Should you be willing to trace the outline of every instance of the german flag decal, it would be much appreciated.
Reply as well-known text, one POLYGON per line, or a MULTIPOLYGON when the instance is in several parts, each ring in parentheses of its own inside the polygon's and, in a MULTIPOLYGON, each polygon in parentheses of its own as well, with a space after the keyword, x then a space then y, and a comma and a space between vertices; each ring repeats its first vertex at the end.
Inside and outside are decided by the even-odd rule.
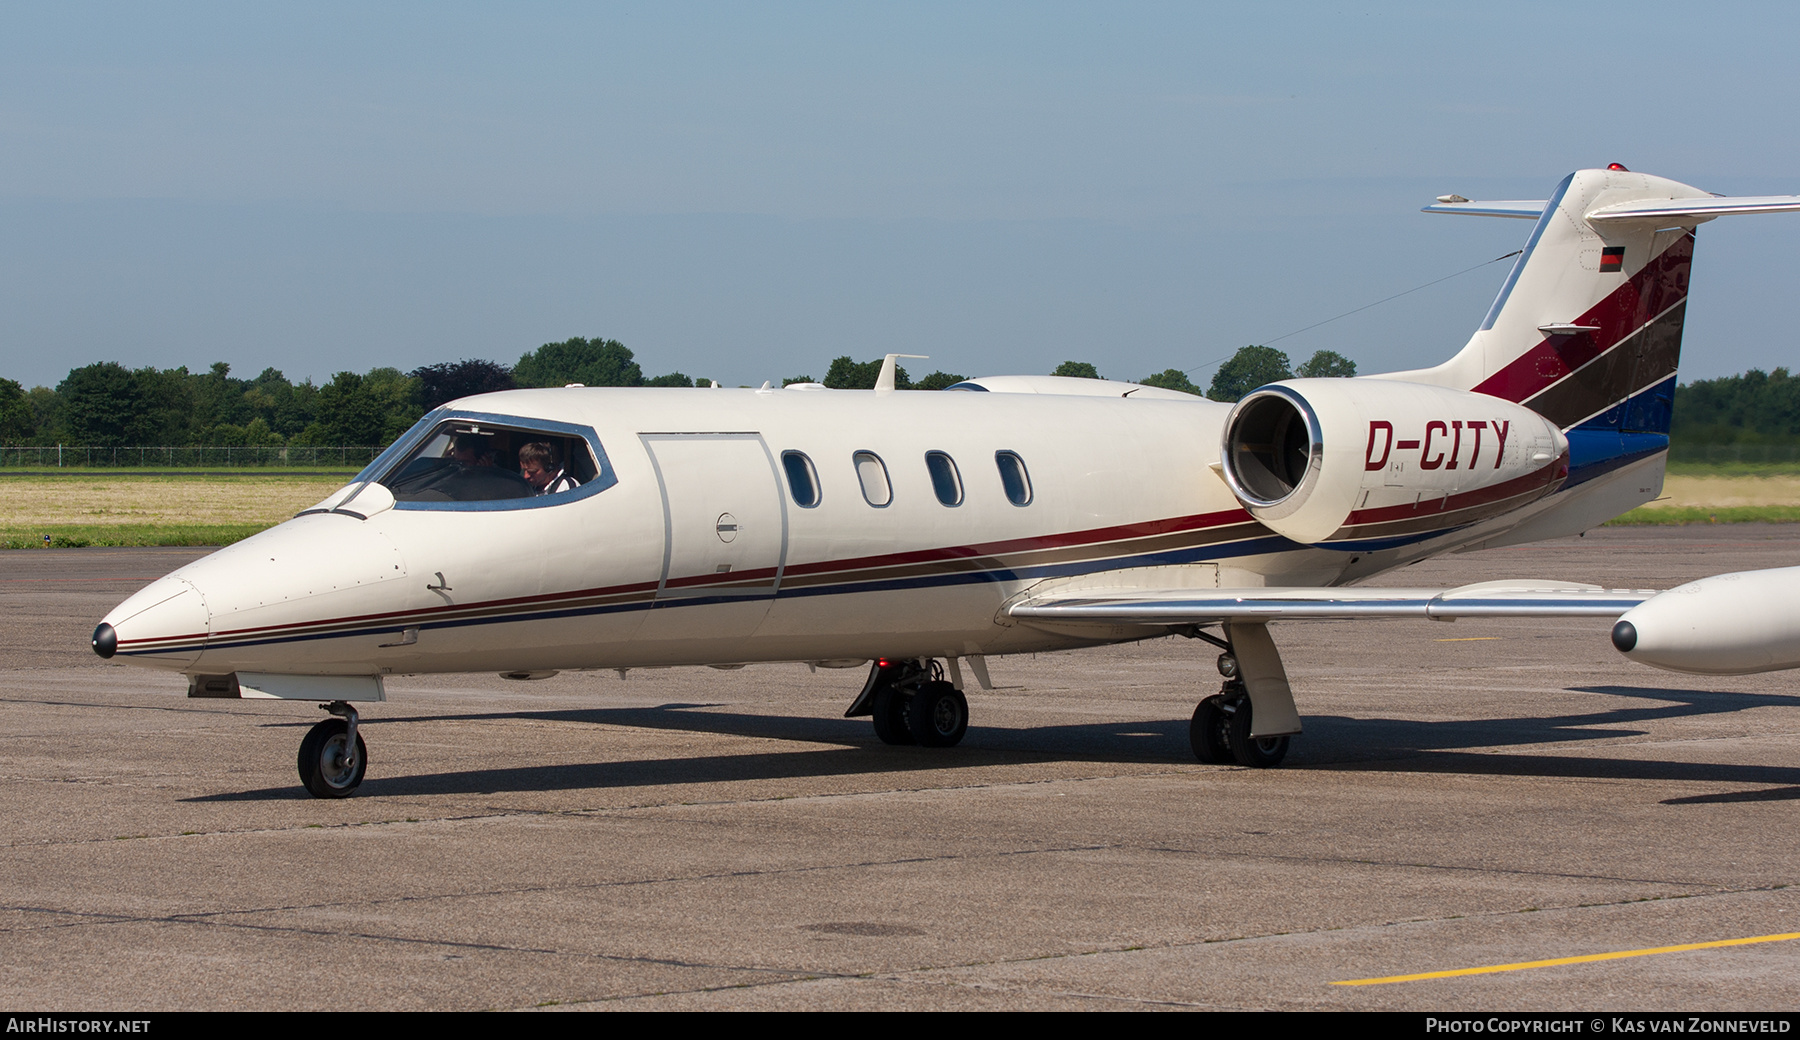
POLYGON ((1612 247, 1605 247, 1602 252, 1600 271, 1604 273, 1621 271, 1625 249, 1622 245, 1612 247))

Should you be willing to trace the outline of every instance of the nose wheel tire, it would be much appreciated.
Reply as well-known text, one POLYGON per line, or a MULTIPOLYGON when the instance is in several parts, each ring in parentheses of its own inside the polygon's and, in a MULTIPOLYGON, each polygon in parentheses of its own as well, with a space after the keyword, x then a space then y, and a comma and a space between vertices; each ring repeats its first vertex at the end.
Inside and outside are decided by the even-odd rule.
POLYGON ((366 767, 366 751, 361 735, 357 734, 354 739, 354 754, 350 755, 349 725, 343 718, 332 718, 320 722, 309 730, 300 747, 298 758, 298 771, 303 785, 313 796, 323 798, 342 798, 351 795, 362 781, 366 767))
POLYGON ((966 698, 950 682, 931 681, 920 684, 918 691, 911 697, 906 713, 907 727, 919 745, 927 747, 951 747, 960 742, 966 732, 969 716, 966 698))

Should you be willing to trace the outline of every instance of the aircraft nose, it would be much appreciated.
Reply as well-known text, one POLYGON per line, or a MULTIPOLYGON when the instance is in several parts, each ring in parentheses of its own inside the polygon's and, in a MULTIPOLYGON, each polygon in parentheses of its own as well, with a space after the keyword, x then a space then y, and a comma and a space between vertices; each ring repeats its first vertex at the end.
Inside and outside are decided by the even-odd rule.
POLYGON ((1630 621, 1619 620, 1611 630, 1611 642, 1618 651, 1628 654, 1637 646, 1638 634, 1634 625, 1630 621))
POLYGON ((211 618, 201 589, 183 578, 168 576, 151 583, 110 612, 94 630, 91 647, 102 658, 118 657, 153 666, 181 668, 195 663, 205 647, 211 618))

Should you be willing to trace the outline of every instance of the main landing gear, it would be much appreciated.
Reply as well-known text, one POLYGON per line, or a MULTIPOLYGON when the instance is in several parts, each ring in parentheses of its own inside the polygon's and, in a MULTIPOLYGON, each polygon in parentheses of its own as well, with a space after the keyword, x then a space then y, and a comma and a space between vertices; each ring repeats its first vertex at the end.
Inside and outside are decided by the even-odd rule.
POLYGON ((1288 752, 1291 736, 1300 733, 1300 723, 1280 660, 1264 624, 1227 624, 1225 640, 1198 630, 1188 633, 1222 648, 1216 665, 1224 680, 1220 692, 1200 702, 1193 713, 1189 733, 1192 750, 1201 762, 1211 764, 1236 764, 1257 769, 1278 766, 1288 752), (1258 712, 1264 716, 1258 726, 1258 712))
POLYGON ((1257 738, 1251 736, 1252 704, 1242 683, 1227 680, 1219 693, 1200 702, 1193 713, 1189 733, 1191 746, 1197 758, 1206 764, 1237 764, 1257 768, 1270 768, 1279 764, 1289 750, 1289 735, 1257 738))
POLYGON ((918 745, 928 747, 949 747, 958 744, 967 730, 969 714, 966 698, 952 683, 943 679, 941 667, 936 661, 880 660, 873 665, 867 682, 845 717, 871 716, 877 738, 889 745, 918 745))
POLYGON ((349 796, 362 781, 366 767, 366 750, 358 729, 359 716, 348 702, 335 701, 320 707, 335 717, 323 721, 311 728, 301 743, 298 756, 298 770, 302 783, 313 796, 323 798, 341 798, 349 796))

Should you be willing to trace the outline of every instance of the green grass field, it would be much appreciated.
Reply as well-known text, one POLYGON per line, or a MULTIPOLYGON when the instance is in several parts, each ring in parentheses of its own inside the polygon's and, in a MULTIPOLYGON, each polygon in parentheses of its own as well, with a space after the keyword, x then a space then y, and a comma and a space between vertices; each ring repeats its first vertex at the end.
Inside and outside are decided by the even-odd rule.
POLYGON ((0 548, 26 548, 50 546, 173 546, 229 544, 279 523, 343 486, 355 471, 282 472, 278 470, 208 471, 202 474, 159 473, 136 470, 95 470, 23 474, 13 470, 0 477, 0 548))
POLYGON ((1668 475, 1675 476, 1758 477, 1800 476, 1800 462, 1719 462, 1715 463, 1672 461, 1666 467, 1668 475))
POLYGON ((1650 525, 1680 525, 1704 523, 1787 523, 1800 522, 1800 506, 1745 506, 1708 508, 1702 507, 1657 507, 1647 506, 1634 509, 1608 522, 1605 526, 1650 525))
POLYGON ((71 525, 43 525, 29 528, 0 526, 0 549, 59 548, 98 546, 223 546, 267 529, 271 524, 194 525, 123 524, 117 525, 75 524, 71 525))

